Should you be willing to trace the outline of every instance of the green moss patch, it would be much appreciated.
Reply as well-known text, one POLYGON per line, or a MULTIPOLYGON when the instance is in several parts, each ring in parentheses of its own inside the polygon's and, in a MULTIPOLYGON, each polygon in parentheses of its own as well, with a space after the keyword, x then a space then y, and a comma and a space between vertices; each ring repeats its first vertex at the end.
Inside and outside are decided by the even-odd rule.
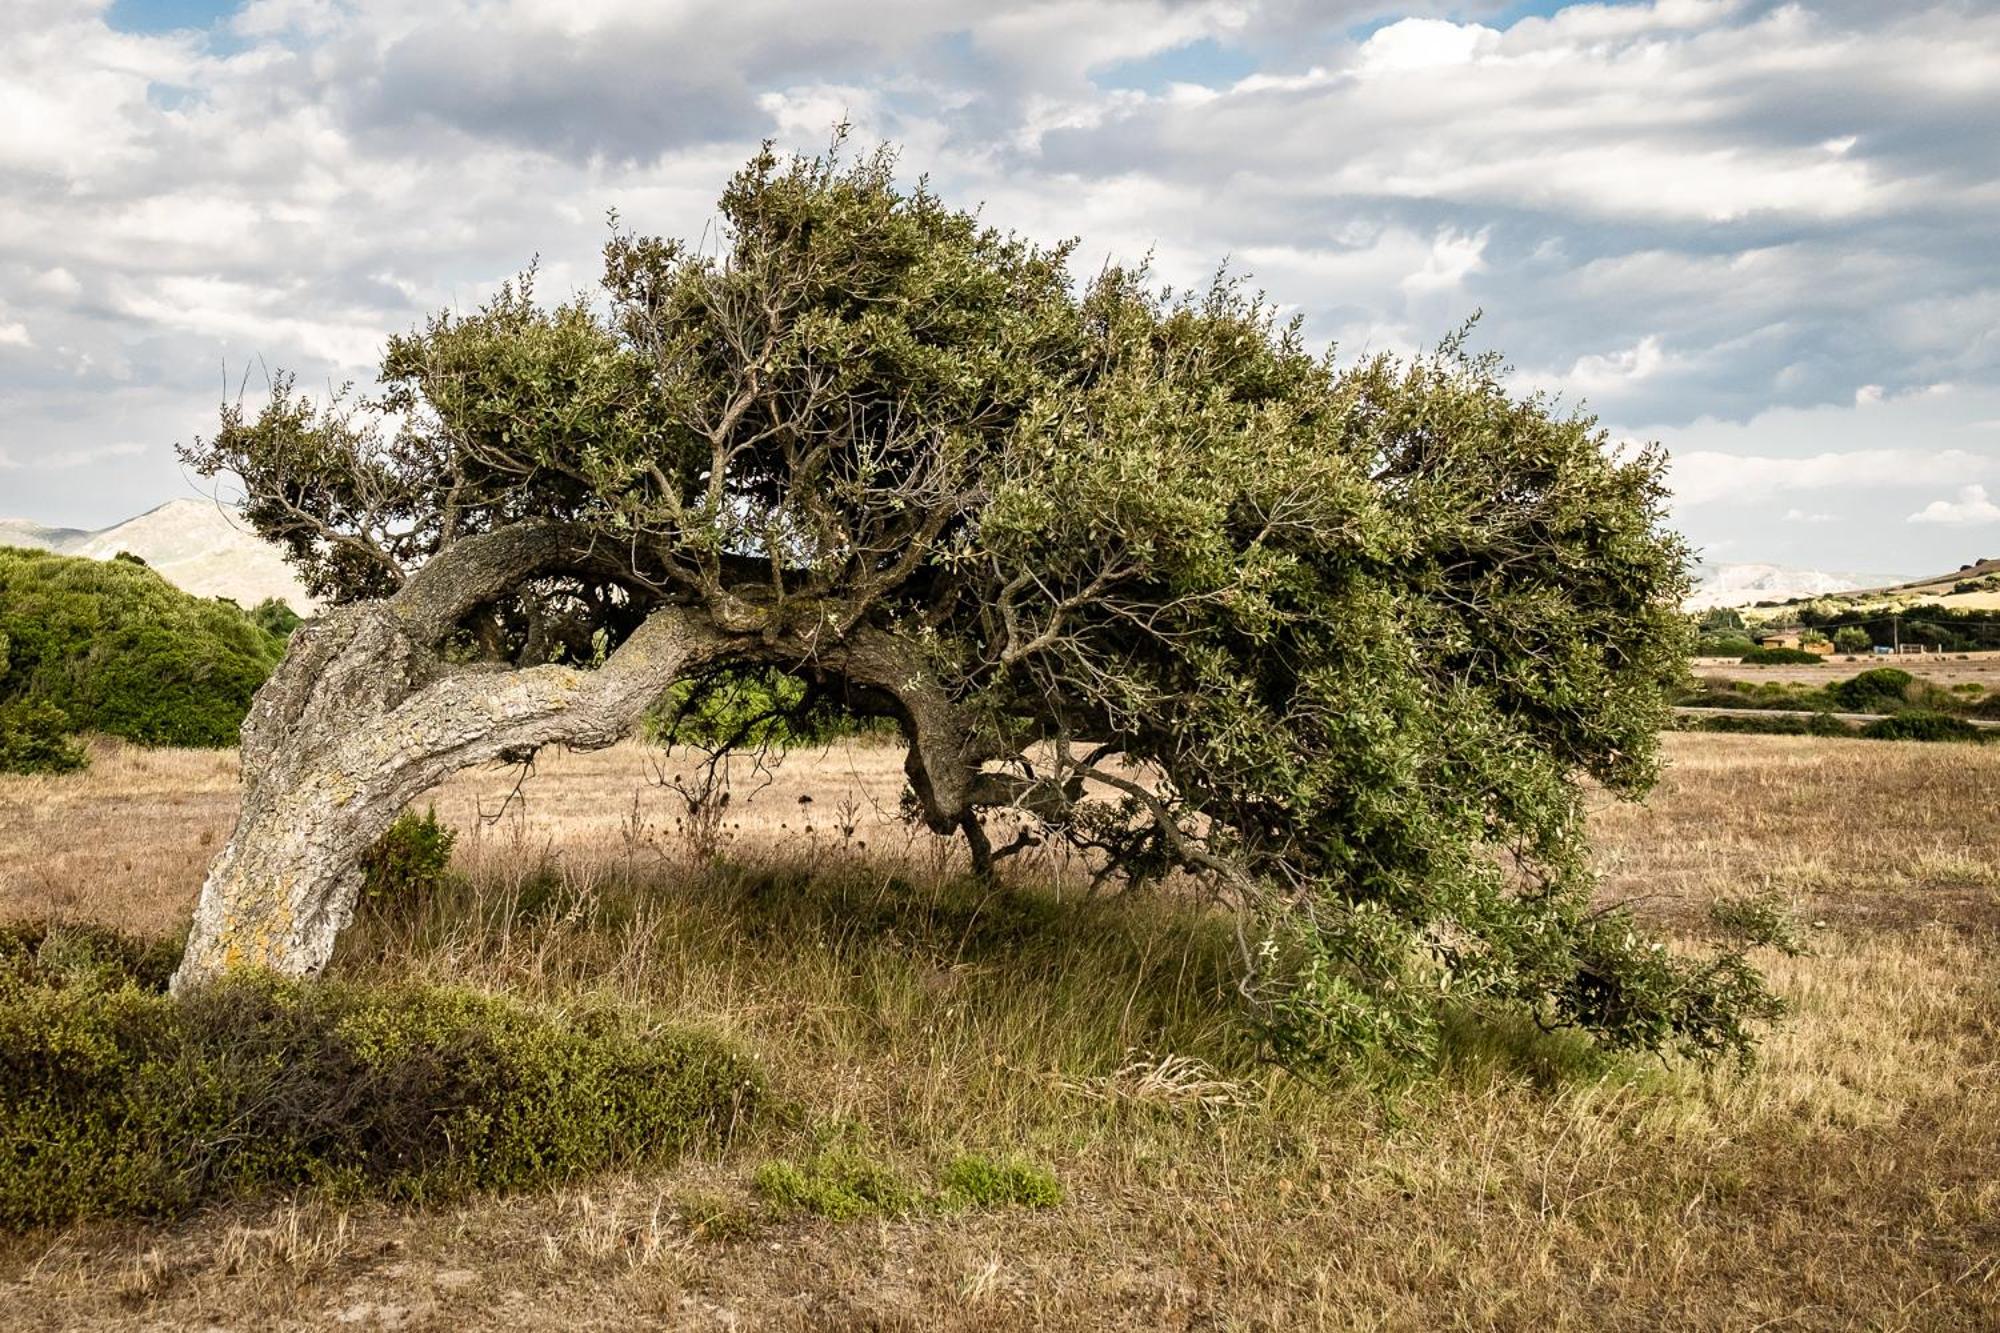
POLYGON ((159 992, 161 950, 95 932, 13 930, 0 935, 0 1225, 21 1228, 89 1217, 172 1215, 219 1197, 304 1186, 418 1202, 539 1185, 585 1172, 666 1159, 694 1143, 729 1135, 755 1108, 761 1084, 750 1063, 713 1038, 661 1028, 619 1010, 556 1013, 465 990, 237 977, 176 1001, 159 992))

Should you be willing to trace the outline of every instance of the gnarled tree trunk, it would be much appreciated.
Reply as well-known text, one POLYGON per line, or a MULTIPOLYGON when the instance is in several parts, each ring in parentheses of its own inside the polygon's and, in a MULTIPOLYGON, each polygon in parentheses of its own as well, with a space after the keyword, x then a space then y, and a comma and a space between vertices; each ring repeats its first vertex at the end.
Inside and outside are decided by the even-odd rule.
POLYGON ((243 965, 309 976, 324 967, 338 933, 351 918, 360 880, 359 859, 413 798, 463 767, 556 742, 587 749, 609 745, 630 731, 650 704, 690 668, 712 658, 728 641, 706 618, 673 605, 659 609, 595 671, 553 665, 517 670, 446 667, 436 647, 460 616, 541 565, 556 548, 553 525, 524 525, 461 543, 443 553, 392 598, 338 609, 298 630, 289 654, 260 691, 242 730, 244 797, 236 829, 208 872, 174 988, 177 992, 243 965))

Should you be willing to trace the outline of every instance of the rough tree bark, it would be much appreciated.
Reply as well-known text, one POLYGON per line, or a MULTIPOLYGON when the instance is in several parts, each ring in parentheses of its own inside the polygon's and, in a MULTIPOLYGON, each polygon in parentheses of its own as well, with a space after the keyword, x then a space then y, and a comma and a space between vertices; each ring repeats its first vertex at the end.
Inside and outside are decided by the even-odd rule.
POLYGON ((682 674, 722 650, 728 640, 704 618, 678 606, 660 608, 595 671, 548 665, 520 670, 448 669, 437 646, 459 617, 558 556, 563 533, 552 525, 524 525, 469 540, 444 552, 391 598, 340 608, 300 629, 284 662, 260 691, 242 730, 244 793, 237 826, 205 878, 184 958, 172 981, 176 992, 243 965, 309 976, 324 967, 338 933, 351 918, 360 880, 359 859, 414 797, 465 766, 553 743, 595 749, 625 736, 650 704, 682 674))

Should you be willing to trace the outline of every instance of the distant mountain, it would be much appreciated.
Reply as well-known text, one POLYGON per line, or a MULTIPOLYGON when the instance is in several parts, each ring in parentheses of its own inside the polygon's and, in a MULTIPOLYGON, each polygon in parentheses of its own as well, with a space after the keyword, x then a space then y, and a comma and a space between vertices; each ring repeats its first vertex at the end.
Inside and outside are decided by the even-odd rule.
POLYGON ((1747 563, 1697 567, 1697 588, 1683 603, 1687 610, 1703 610, 1715 607, 1739 607, 1767 601, 1786 601, 1830 595, 1901 582, 1901 576, 1838 573, 1765 564, 1747 563))
POLYGON ((0 545, 24 546, 106 561, 122 550, 140 558, 169 582, 197 596, 228 597, 246 608, 272 597, 307 615, 317 607, 276 549, 255 535, 234 508, 210 500, 176 499, 120 524, 96 531, 47 527, 20 520, 0 519, 0 545))

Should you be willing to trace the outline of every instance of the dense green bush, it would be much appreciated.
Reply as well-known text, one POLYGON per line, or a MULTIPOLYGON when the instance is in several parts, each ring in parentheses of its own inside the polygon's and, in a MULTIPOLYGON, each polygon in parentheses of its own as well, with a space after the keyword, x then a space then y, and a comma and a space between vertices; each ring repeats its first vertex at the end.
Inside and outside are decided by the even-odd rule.
POLYGON ((434 807, 421 816, 412 811, 403 812, 363 858, 364 895, 373 901, 412 900, 432 894, 444 881, 457 834, 437 820, 434 807))
POLYGON ((697 1140, 726 1133, 757 1104, 760 1082, 747 1062, 711 1038, 654 1029, 608 1009, 559 1016, 492 996, 442 988, 294 982, 267 976, 239 976, 176 1000, 160 992, 174 949, 123 942, 103 932, 0 931, 0 1225, 19 1228, 95 1216, 175 1214, 212 1198, 302 1185, 417 1202, 534 1185, 597 1169, 670 1155, 697 1140))
POLYGON ((0 675, 0 703, 25 700, 59 707, 76 730, 104 732, 146 745, 232 746, 251 697, 284 652, 284 638, 265 631, 231 603, 190 596, 137 562, 91 560, 0 547, 0 635, 6 639, 5 670, 0 675))
POLYGON ((1755 643, 1746 636, 1738 634, 1726 634, 1717 636, 1705 636, 1698 640, 1693 655, 1699 657, 1724 657, 1741 658, 1744 654, 1756 651, 1755 643))
POLYGON ((0 702, 0 773, 64 773, 82 768, 86 761, 83 750, 71 739, 69 719, 62 710, 43 700, 18 699, 0 702))
POLYGON ((1845 712, 1892 712, 1903 705, 1915 679, 1909 672, 1893 667, 1880 667, 1863 671, 1851 678, 1828 686, 1825 692, 1845 712))
POLYGON ((1861 734, 1872 739, 1934 741, 1980 742, 1988 737, 1984 730, 1961 718, 1942 713, 1922 710, 1912 710, 1869 723, 1862 728, 1861 734))
POLYGON ((1743 664, 1756 665, 1816 665, 1824 660, 1821 656, 1798 649, 1782 648, 1754 648, 1743 654, 1740 660, 1743 664))

